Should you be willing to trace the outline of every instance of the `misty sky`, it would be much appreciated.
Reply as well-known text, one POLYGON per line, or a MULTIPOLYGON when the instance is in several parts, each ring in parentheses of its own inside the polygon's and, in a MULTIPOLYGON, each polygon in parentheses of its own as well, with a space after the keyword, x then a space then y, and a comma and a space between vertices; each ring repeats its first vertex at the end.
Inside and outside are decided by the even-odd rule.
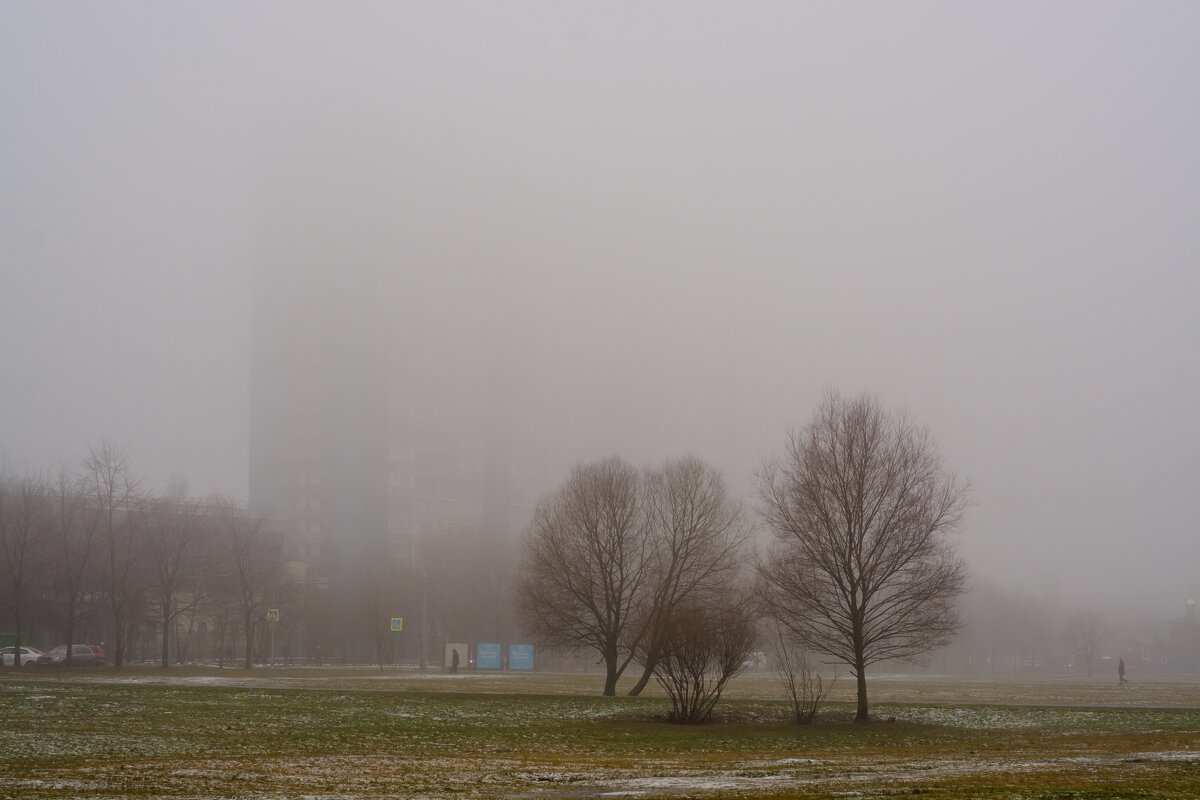
POLYGON ((1143 605, 1174 616, 1200 585, 1200 5, 1193 3, 900 4, 486 3, 1 3, 0 8, 0 453, 8 470, 48 468, 104 435, 125 446, 150 486, 184 475, 195 493, 246 494, 251 287, 255 270, 318 270, 347 294, 382 304, 430 357, 492 373, 511 403, 516 445, 541 481, 555 482, 572 461, 616 453, 641 466, 689 451, 720 465, 737 491, 751 497, 753 470, 807 420, 826 389, 873 392, 931 427, 949 465, 972 482, 974 502, 959 539, 973 570, 1015 588, 1055 592, 1066 602, 1143 605))

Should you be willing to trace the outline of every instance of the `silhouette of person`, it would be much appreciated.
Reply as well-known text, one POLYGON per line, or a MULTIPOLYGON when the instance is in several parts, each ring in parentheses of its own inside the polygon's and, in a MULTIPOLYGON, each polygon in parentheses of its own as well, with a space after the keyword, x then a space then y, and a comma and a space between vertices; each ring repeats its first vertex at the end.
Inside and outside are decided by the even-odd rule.
POLYGON ((460 657, 458 652, 456 648, 452 649, 451 674, 457 674, 460 661, 460 657))
POLYGON ((1125 665, 1122 657, 1118 663, 1119 686, 1123 686, 1127 684, 1127 680, 1125 676, 1125 665))

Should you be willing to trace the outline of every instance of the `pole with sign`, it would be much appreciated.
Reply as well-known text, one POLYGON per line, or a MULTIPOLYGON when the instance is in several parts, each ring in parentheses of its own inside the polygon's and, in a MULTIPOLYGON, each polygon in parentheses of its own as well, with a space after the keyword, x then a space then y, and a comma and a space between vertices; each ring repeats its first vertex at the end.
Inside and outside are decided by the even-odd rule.
POLYGON ((279 609, 269 609, 267 613, 267 620, 269 625, 270 635, 270 645, 268 665, 273 664, 274 658, 274 648, 275 628, 279 618, 279 609))
MULTIPOLYGON (((395 634, 400 634, 403 630, 403 617, 394 617, 390 619, 390 631, 395 634)), ((391 656, 391 663, 395 664, 397 660, 398 646, 398 637, 392 641, 391 656)))

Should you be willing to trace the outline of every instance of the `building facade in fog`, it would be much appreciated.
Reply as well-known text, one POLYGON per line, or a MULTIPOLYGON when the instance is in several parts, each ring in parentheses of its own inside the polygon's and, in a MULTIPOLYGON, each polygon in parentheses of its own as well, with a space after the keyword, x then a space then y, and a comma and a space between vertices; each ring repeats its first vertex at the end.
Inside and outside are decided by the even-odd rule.
POLYGON ((388 300, 326 278, 298 283, 276 277, 258 285, 251 384, 249 505, 255 513, 288 520, 292 531, 289 553, 300 586, 320 586, 319 592, 304 591, 325 608, 305 613, 324 622, 310 625, 308 649, 355 651, 344 636, 362 622, 361 646, 370 646, 375 617, 405 616, 422 641, 387 642, 405 652, 437 652, 436 639, 473 634, 450 598, 457 592, 466 595, 492 583, 506 593, 507 576, 486 575, 487 565, 473 563, 496 548, 511 548, 515 514, 512 492, 511 448, 501 403, 488 390, 487 381, 436 340, 436 331, 420 331, 390 314, 388 300))

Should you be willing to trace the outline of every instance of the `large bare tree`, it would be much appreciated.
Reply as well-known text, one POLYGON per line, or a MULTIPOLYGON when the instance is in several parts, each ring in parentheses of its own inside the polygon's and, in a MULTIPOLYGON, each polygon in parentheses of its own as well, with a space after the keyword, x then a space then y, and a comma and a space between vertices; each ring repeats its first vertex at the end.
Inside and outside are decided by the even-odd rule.
POLYGON ((849 400, 830 392, 806 428, 790 436, 785 457, 766 464, 758 476, 764 516, 776 536, 774 546, 760 569, 767 609, 805 646, 848 664, 858 680, 857 721, 868 721, 866 670, 870 664, 892 659, 911 659, 951 640, 961 626, 954 602, 965 586, 966 570, 945 536, 959 524, 967 499, 967 486, 946 471, 930 434, 910 421, 904 413, 890 413, 870 394, 849 400))
POLYGON ((113 626, 113 663, 115 668, 122 668, 129 636, 132 611, 142 600, 142 579, 139 549, 134 527, 133 508, 140 500, 136 493, 136 482, 131 478, 128 468, 129 454, 108 440, 103 440, 97 445, 89 445, 89 452, 84 461, 87 492, 86 514, 92 515, 98 528, 105 558, 105 585, 113 626))
POLYGON ((9 480, 0 479, 0 564, 3 568, 0 578, 5 585, 4 595, 7 599, 14 625, 14 667, 21 666, 20 658, 26 597, 34 582, 38 580, 46 563, 46 548, 50 526, 49 488, 43 480, 28 478, 9 480))
POLYGON ((643 665, 643 675, 629 693, 636 696, 643 689, 663 656, 672 632, 668 621, 677 618, 677 610, 687 604, 709 608, 716 593, 727 592, 733 581, 747 567, 746 544, 750 530, 744 519, 741 504, 729 498, 725 482, 720 472, 697 457, 686 456, 665 463, 660 469, 646 474, 645 500, 648 529, 653 545, 650 589, 640 622, 646 630, 639 638, 638 656, 643 665))
POLYGON ((93 572, 99 515, 83 513, 87 486, 84 480, 70 471, 65 464, 59 466, 51 485, 51 523, 50 546, 52 554, 51 585, 57 600, 58 622, 63 634, 66 647, 65 664, 71 666, 73 646, 80 625, 92 610, 86 599, 95 587, 93 572))
POLYGON ((538 505, 525 543, 524 558, 516 584, 517 607, 522 623, 540 645, 555 647, 582 647, 598 651, 604 661, 606 674, 603 695, 614 696, 617 681, 634 657, 639 617, 652 578, 653 550, 651 537, 647 535, 641 476, 636 469, 616 457, 575 467, 564 485, 538 505))
POLYGON ((164 495, 146 502, 138 516, 140 536, 149 565, 151 592, 158 607, 162 633, 160 656, 160 667, 169 668, 171 631, 180 615, 189 612, 204 600, 203 591, 199 588, 198 571, 203 565, 200 549, 205 534, 211 527, 209 519, 198 502, 186 497, 186 485, 174 482, 164 495), (190 587, 191 591, 184 593, 185 587, 190 587))
POLYGON ((223 568, 233 578, 232 583, 237 593, 237 604, 242 615, 243 631, 245 641, 244 668, 252 669, 254 637, 259 622, 265 617, 269 600, 276 594, 282 566, 280 541, 278 536, 267 528, 265 517, 251 515, 244 511, 231 499, 215 498, 210 501, 216 514, 223 568))

